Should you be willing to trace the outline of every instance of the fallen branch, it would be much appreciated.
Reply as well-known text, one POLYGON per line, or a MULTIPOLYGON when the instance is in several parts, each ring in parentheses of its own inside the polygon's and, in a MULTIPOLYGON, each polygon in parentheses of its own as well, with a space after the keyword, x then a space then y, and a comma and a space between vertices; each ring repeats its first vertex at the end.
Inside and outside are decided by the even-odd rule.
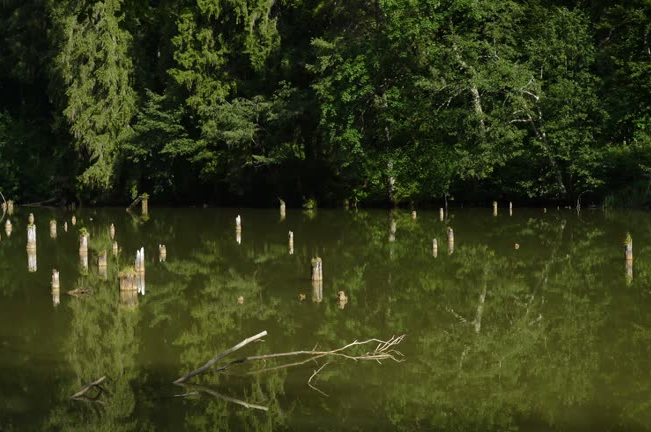
POLYGON ((21 204, 21 207, 47 207, 54 208, 56 207, 50 206, 45 206, 42 204, 48 204, 56 201, 59 198, 54 197, 44 201, 31 203, 23 204, 21 204))
POLYGON ((176 384, 182 383, 195 376, 206 371, 219 360, 236 351, 248 344, 263 337, 267 335, 267 331, 266 330, 246 339, 241 342, 218 355, 199 368, 195 370, 190 372, 174 381, 175 385, 176 384))
MULTIPOLYGON (((328 351, 316 351, 316 347, 311 350, 305 350, 281 353, 251 356, 245 357, 231 361, 217 368, 211 370, 213 373, 225 371, 234 365, 243 363, 249 361, 265 361, 270 359, 274 359, 297 356, 310 356, 306 360, 279 366, 272 368, 267 368, 251 372, 256 373, 277 369, 300 365, 324 357, 337 357, 355 361, 376 361, 380 363, 384 360, 391 360, 397 362, 402 362, 403 354, 394 348, 404 340, 405 334, 397 337, 393 336, 389 340, 385 341, 374 338, 363 341, 355 341, 340 348, 328 351), (360 355, 348 354, 345 351, 353 347, 367 345, 373 343, 378 343, 377 348, 360 355)), ((175 384, 183 383, 192 377, 209 370, 215 363, 229 354, 241 348, 251 342, 264 336, 268 333, 265 331, 245 340, 225 351, 214 358, 201 367, 189 373, 174 381, 175 384)))
POLYGON ((85 400, 102 404, 105 404, 99 398, 105 390, 101 385, 106 379, 106 376, 102 376, 102 377, 90 383, 85 386, 79 391, 71 396, 71 399, 80 400, 85 400), (98 393, 93 397, 87 395, 91 389, 97 389, 98 393))

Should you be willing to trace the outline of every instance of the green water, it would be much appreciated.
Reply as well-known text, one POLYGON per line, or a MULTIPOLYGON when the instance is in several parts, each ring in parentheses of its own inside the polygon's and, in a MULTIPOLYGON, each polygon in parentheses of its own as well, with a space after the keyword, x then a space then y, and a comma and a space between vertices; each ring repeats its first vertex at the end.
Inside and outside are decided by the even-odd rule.
POLYGON ((2 228, 0 244, 0 430, 182 431, 245 430, 521 430, 534 431, 649 430, 651 415, 651 214, 634 212, 516 210, 493 217, 489 209, 458 209, 442 223, 437 212, 420 211, 415 221, 409 212, 320 210, 312 214, 290 209, 282 221, 277 210, 227 209, 151 209, 148 222, 134 219, 121 209, 87 209, 76 211, 77 225, 71 226, 71 212, 34 210, 37 229, 36 272, 28 272, 27 209, 16 209, 10 238, 2 228), (357 340, 407 334, 398 348, 405 361, 363 362, 332 358, 308 386, 312 373, 326 363, 326 359, 291 367, 270 369, 302 358, 240 364, 221 374, 204 374, 191 380, 203 387, 179 387, 171 382, 227 348, 263 330, 269 331, 263 342, 252 343, 228 358, 298 350, 331 350, 357 340), (116 273, 131 264, 139 247, 146 248, 145 295, 137 295, 137 306, 121 304, 116 273), (101 376, 108 377, 98 402, 70 399, 71 395, 101 376), (80 268, 78 234, 82 226, 90 232, 89 271, 80 268), (310 258, 323 257, 322 301, 310 281, 310 258), (634 238, 633 278, 627 275, 622 242, 628 230, 634 238), (55 305, 50 285, 52 268, 60 270, 60 303, 55 305), (109 252, 106 282, 98 272, 97 256, 102 248, 109 252), (110 223, 114 223, 121 252, 117 258, 111 254, 110 223), (446 241, 446 226, 454 227, 455 243, 452 255, 446 241), (236 241, 235 216, 242 215, 241 244, 236 241), (58 220, 57 239, 49 237, 49 220, 58 220), (166 244, 167 260, 159 263, 158 244, 166 244), (288 230, 294 231, 294 254, 288 254, 288 230), (90 289, 86 296, 74 297, 66 292, 80 288, 90 289), (337 292, 344 291, 349 301, 340 308, 337 292), (433 257, 432 238, 438 239, 438 256, 433 257), (247 408, 236 401, 260 406, 247 408))

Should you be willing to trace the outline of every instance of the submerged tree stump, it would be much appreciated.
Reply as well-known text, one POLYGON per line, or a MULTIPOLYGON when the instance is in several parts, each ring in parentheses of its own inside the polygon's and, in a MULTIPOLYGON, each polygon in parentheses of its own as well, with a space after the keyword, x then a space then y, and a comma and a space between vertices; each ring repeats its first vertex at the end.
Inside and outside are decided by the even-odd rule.
POLYGON ((279 198, 280 204, 280 215, 281 221, 285 219, 286 215, 286 204, 284 200, 280 199, 279 198))
POLYGON ((107 253, 105 250, 101 252, 100 253, 98 257, 98 272, 101 278, 105 279, 106 281, 107 275, 107 253))
POLYGON ((28 250, 32 249, 36 250, 36 227, 34 224, 30 224, 27 228, 27 248, 28 250))
POLYGON ((55 269, 53 269, 52 272, 52 281, 51 285, 53 290, 56 289, 56 290, 60 289, 60 282, 59 275, 59 271, 55 269))
POLYGON ((136 271, 132 269, 128 269, 123 271, 118 274, 119 283, 120 287, 120 291, 132 291, 137 293, 137 275, 136 271))
POLYGON ((322 268, 322 260, 320 257, 316 257, 311 260, 311 280, 314 281, 322 281, 323 279, 322 268))
POLYGON ((452 228, 448 227, 447 231, 448 243, 448 254, 452 254, 454 251, 454 233, 452 228))

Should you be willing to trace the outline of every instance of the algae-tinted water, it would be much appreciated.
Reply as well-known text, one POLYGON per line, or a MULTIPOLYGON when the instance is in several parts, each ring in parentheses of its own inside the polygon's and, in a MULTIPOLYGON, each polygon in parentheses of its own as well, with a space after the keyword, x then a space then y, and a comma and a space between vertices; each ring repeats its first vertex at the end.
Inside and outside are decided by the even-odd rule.
POLYGON ((76 211, 77 226, 70 225, 71 212, 35 210, 37 230, 37 270, 29 273, 26 246, 27 209, 16 209, 11 238, 1 231, 0 250, 0 430, 189 431, 244 430, 648 430, 651 420, 651 215, 642 212, 550 211, 516 209, 511 217, 503 210, 494 218, 490 209, 454 210, 443 223, 437 212, 420 211, 415 221, 409 212, 321 210, 311 214, 289 209, 283 221, 276 210, 226 209, 151 209, 149 221, 136 220, 120 209, 87 209, 76 211), (253 374, 249 372, 283 362, 240 364, 221 374, 205 374, 192 380, 204 388, 174 386, 171 382, 227 348, 263 330, 269 333, 264 342, 252 343, 231 357, 307 349, 333 349, 353 341, 407 334, 400 347, 405 362, 355 362, 338 358, 326 365, 308 386, 308 380, 325 360, 253 374), (134 262, 136 248, 145 247, 146 294, 137 296, 137 307, 121 304, 116 273, 134 262), (98 402, 70 400, 72 394, 100 376, 108 377, 98 402), (323 258, 323 295, 320 303, 310 280, 310 259, 317 255, 323 258), (78 237, 81 226, 90 231, 89 272, 80 269, 78 237), (630 230, 634 244, 633 274, 627 276, 623 240, 630 230), (61 272, 60 304, 54 305, 50 284, 53 267, 61 272), (97 258, 101 249, 109 252, 107 281, 98 274, 97 258), (121 254, 113 258, 108 226, 114 223, 121 254), (450 255, 445 234, 447 225, 455 229, 455 251, 450 255), (242 214, 241 244, 236 240, 235 215, 242 214), (58 220, 57 239, 49 238, 49 219, 58 220), (294 231, 294 254, 288 254, 287 231, 294 231), (167 261, 158 261, 158 244, 166 244, 167 261), (66 292, 84 287, 90 293, 76 298, 66 292), (336 300, 339 290, 349 299, 342 310, 336 300), (233 399, 267 408, 246 408, 233 399), (438 239, 438 257, 433 256, 432 241, 438 239))

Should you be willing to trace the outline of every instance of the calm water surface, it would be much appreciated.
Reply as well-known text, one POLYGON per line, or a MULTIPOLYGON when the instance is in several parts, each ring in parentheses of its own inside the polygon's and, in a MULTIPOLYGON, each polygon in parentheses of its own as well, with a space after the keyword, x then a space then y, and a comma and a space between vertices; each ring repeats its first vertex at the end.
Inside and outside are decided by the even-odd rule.
POLYGON ((225 209, 153 209, 148 221, 135 220, 121 209, 87 209, 76 211, 77 225, 71 226, 71 212, 33 209, 37 228, 36 271, 28 271, 27 209, 16 209, 11 236, 0 230, 0 430, 184 431, 245 430, 522 430, 533 431, 650 430, 651 417, 651 214, 631 212, 517 210, 493 217, 490 209, 452 211, 446 221, 440 221, 438 212, 419 211, 416 221, 409 212, 318 210, 314 215, 291 209, 282 221, 277 210, 225 209), (227 348, 265 329, 269 332, 263 342, 248 345, 232 357, 308 349, 334 349, 353 341, 407 334, 399 348, 405 362, 357 362, 341 359, 328 363, 308 387, 308 379, 326 360, 291 367, 270 369, 288 362, 272 361, 236 365, 224 374, 204 374, 191 381, 202 387, 179 387, 171 382, 227 348), (120 297, 116 273, 133 262, 137 248, 143 246, 146 254, 145 295, 129 299, 120 297), (102 375, 108 377, 98 403, 70 399, 71 395, 102 375), (89 271, 80 268, 78 237, 81 226, 90 232, 89 271), (324 279, 321 293, 310 282, 310 258, 322 256, 324 279), (628 276, 622 242, 628 230, 633 235, 635 260, 628 276), (60 303, 56 305, 49 285, 53 268, 60 269, 60 303), (98 273, 97 258, 101 249, 109 252, 107 281, 98 273), (108 225, 114 224, 121 254, 112 256, 108 225), (445 234, 447 225, 455 228, 454 252, 450 253, 445 234), (234 218, 242 214, 241 242, 237 243, 234 218), (80 298, 66 294, 69 290, 88 288, 89 294, 80 298), (50 238, 49 220, 58 220, 57 239, 50 238), (287 231, 294 231, 294 254, 288 252, 287 231), (167 260, 159 263, 158 244, 166 244, 167 260), (337 292, 344 291, 349 301, 341 308, 337 301, 337 292), (432 241, 438 239, 438 256, 433 256, 432 241), (247 409, 240 401, 259 406, 247 409))

